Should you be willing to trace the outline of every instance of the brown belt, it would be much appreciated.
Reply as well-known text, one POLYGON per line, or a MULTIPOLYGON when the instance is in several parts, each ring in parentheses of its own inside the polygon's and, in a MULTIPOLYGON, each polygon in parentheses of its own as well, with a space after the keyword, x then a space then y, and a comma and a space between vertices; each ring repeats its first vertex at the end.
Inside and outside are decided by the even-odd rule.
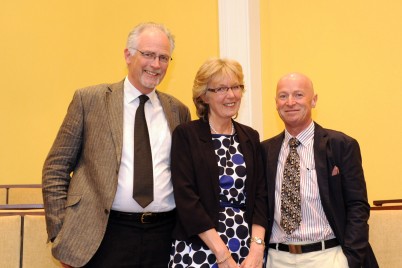
POLYGON ((110 217, 115 219, 119 219, 133 221, 135 222, 144 224, 155 223, 165 219, 173 218, 175 214, 175 210, 174 210, 167 212, 160 212, 156 213, 152 212, 137 213, 133 213, 123 212, 111 210, 110 213, 110 217))
POLYGON ((324 241, 324 247, 323 249, 322 242, 318 242, 314 243, 301 245, 287 244, 277 243, 269 244, 269 248, 276 249, 294 254, 299 254, 311 252, 318 251, 325 249, 332 248, 339 245, 338 239, 334 238, 333 239, 327 240, 324 241))

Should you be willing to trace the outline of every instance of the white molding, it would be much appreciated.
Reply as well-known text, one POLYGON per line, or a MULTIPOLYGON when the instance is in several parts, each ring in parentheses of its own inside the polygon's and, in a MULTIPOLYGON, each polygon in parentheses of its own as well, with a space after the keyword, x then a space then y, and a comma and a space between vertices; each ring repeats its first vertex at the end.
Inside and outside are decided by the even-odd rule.
POLYGON ((220 57, 225 57, 237 60, 242 65, 245 78, 246 91, 243 97, 241 106, 237 120, 238 121, 252 127, 258 131, 261 137, 263 136, 262 107, 261 58, 260 31, 259 0, 219 0, 218 8, 219 14, 219 31, 220 57))

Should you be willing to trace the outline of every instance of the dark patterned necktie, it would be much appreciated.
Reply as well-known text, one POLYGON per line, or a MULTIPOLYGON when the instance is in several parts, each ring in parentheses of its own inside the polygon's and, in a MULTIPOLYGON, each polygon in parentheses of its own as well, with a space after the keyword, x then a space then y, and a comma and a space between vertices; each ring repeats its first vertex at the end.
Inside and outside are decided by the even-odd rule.
POLYGON ((153 174, 152 157, 149 136, 144 110, 144 106, 149 98, 145 95, 139 96, 140 103, 135 115, 134 134, 134 178, 133 197, 138 204, 144 208, 152 202, 153 198, 153 174))
POLYGON ((301 212, 300 189, 300 159, 296 149, 300 142, 295 138, 291 138, 289 141, 290 151, 285 163, 282 185, 281 196, 281 226, 289 236, 300 224, 301 220, 301 212))

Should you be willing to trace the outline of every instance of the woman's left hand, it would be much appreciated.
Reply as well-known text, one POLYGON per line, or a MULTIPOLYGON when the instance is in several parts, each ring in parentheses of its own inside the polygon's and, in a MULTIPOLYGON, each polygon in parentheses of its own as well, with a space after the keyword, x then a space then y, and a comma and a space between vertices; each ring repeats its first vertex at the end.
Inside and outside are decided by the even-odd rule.
POLYGON ((255 243, 252 243, 249 254, 242 263, 241 262, 240 268, 261 268, 263 265, 264 250, 264 246, 260 245, 256 245, 255 243))

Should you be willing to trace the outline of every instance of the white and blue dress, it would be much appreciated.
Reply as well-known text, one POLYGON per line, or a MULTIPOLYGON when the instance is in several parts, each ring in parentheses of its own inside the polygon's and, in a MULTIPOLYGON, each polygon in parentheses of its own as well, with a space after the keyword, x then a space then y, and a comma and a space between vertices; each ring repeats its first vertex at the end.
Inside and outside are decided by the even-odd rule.
MULTIPOLYGON (((219 199, 220 201, 218 233, 227 246, 234 260, 239 264, 245 259, 249 252, 249 227, 245 220, 245 201, 247 196, 245 186, 246 174, 246 167, 243 155, 240 148, 237 133, 232 135, 212 134, 212 138, 219 170, 219 182, 220 190, 219 199)), ((209 248, 201 245, 180 240, 176 240, 173 244, 171 259, 170 258, 169 267, 182 268, 187 267, 196 268, 217 268, 216 257, 209 248)))

